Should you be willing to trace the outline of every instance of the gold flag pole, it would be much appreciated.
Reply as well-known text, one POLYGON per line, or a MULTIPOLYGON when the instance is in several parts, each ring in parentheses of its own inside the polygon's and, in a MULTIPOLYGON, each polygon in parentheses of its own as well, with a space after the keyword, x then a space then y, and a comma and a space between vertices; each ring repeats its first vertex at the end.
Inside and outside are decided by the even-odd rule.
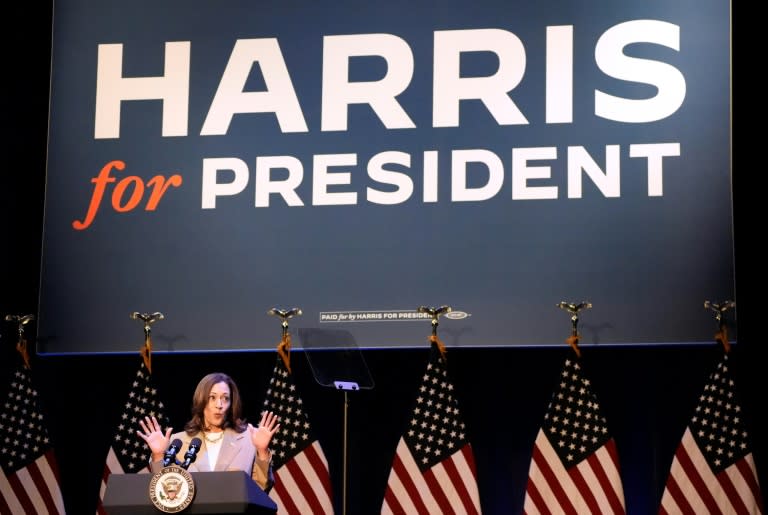
POLYGON ((578 358, 581 357, 581 352, 578 345, 580 337, 578 332, 579 310, 592 308, 592 304, 587 301, 583 301, 577 304, 562 301, 556 305, 556 306, 570 313, 572 325, 571 335, 565 340, 574 350, 578 358))
POLYGON ((17 323, 18 338, 16 346, 16 350, 21 354, 25 368, 30 369, 30 359, 27 345, 27 341, 24 334, 26 325, 35 318, 33 314, 23 315, 12 315, 8 314, 5 318, 6 321, 17 323))
POLYGON ((139 320, 143 322, 143 328, 145 337, 145 341, 140 353, 143 358, 147 370, 151 375, 151 353, 152 349, 151 334, 151 324, 155 323, 156 321, 164 319, 164 315, 160 312, 150 313, 131 312, 130 319, 139 320))
POLYGON ((725 314, 728 310, 735 307, 735 301, 725 301, 719 304, 716 304, 706 300, 704 304, 705 309, 709 309, 715 312, 715 318, 718 323, 718 332, 715 336, 715 340, 720 342, 723 346, 726 354, 730 352, 731 347, 727 335, 727 320, 725 314))

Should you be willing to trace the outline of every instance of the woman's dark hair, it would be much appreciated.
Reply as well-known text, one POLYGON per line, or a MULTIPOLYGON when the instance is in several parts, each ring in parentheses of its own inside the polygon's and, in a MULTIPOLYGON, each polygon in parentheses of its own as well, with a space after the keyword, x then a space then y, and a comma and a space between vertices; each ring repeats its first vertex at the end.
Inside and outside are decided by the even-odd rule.
POLYGON ((188 435, 192 435, 204 430, 206 430, 204 416, 204 411, 209 401, 209 395, 214 385, 224 382, 229 386, 230 392, 230 406, 226 413, 222 429, 230 427, 239 433, 244 432, 247 428, 247 423, 242 417, 242 401, 239 393, 239 389, 231 377, 224 373, 218 372, 207 374, 202 378, 198 384, 193 395, 191 410, 192 418, 185 424, 184 428, 188 435))

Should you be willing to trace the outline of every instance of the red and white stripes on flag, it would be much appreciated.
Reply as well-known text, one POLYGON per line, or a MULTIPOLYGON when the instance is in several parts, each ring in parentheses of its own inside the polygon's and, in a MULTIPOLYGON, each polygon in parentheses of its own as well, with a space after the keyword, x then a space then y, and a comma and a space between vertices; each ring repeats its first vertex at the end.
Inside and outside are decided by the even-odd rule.
POLYGON ((481 513, 474 471, 475 466, 470 445, 466 445, 443 461, 422 472, 409 450, 405 438, 403 436, 398 443, 381 514, 464 514, 481 513))
POLYGON ((523 510, 526 515, 545 513, 580 514, 584 513, 621 514, 626 513, 622 482, 620 476, 618 455, 615 442, 608 431, 605 417, 601 413, 600 406, 588 380, 583 375, 578 357, 566 359, 558 385, 554 392, 546 413, 544 422, 538 433, 534 444, 523 510))
POLYGON ((736 395, 735 384, 729 369, 728 354, 724 354, 715 371, 710 376, 675 454, 660 505, 659 514, 694 513, 725 513, 739 515, 763 513, 763 503, 748 434, 736 395))
MULTIPOLYGON (((116 455, 114 447, 110 447, 102 474, 99 493, 99 499, 97 507, 97 515, 108 515, 102 503, 106 492, 107 483, 109 478, 112 474, 122 474, 126 473, 116 455)), ((150 471, 148 459, 149 459, 149 454, 147 454, 147 466, 135 472, 140 473, 148 474, 150 471)))
POLYGON ((52 450, 50 450, 36 460, 17 472, 8 476, 0 468, 0 513, 12 515, 39 514, 65 514, 62 496, 58 488, 59 478, 52 450))
POLYGON ((418 393, 409 426, 399 441, 388 480, 381 512, 387 515, 464 515, 481 514, 476 468, 472 448, 467 436, 452 383, 448 378, 446 360, 437 343, 433 342, 430 352, 430 359, 418 393))
POLYGON ((60 485, 59 471, 53 450, 38 402, 38 393, 32 383, 29 369, 21 365, 12 377, 8 394, 0 412, 0 495, 0 512, 4 515, 25 515, 29 514, 44 515, 65 515, 65 510, 60 485))
POLYGON ((622 486, 617 474, 605 472, 617 469, 617 454, 614 442, 610 440, 591 455, 576 466, 569 469, 564 466, 543 431, 540 429, 535 442, 526 494, 525 513, 547 513, 550 508, 541 508, 559 506, 566 513, 624 513, 623 500, 621 494, 622 486))
POLYGON ((275 482, 269 493, 270 498, 278 505, 278 514, 295 515, 333 515, 334 511, 328 463, 318 440, 313 436, 308 417, 292 377, 282 357, 278 355, 264 403, 264 410, 274 412, 279 418, 280 427, 273 437, 270 445, 273 452, 273 467, 275 482))

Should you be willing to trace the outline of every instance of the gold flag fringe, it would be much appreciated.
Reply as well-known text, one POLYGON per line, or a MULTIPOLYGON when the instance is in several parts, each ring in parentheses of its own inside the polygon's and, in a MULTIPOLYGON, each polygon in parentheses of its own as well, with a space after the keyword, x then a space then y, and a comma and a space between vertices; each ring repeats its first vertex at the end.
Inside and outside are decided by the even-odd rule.
POLYGON ((277 351, 289 373, 291 373, 290 362, 291 339, 290 334, 286 332, 283 336, 281 341, 277 347, 277 351))
POLYGON ((19 339, 16 345, 16 349, 20 354, 24 362, 25 369, 30 369, 30 359, 27 346, 27 340, 23 336, 19 336, 19 339))
POLYGON ((431 335, 430 334, 429 341, 432 343, 436 344, 439 351, 441 355, 441 358, 445 359, 446 357, 446 348, 445 346, 435 334, 431 335))
POLYGON ((720 331, 715 335, 715 339, 723 345, 725 353, 727 354, 731 351, 731 346, 728 340, 727 335, 727 327, 723 324, 720 331))
POLYGON ((148 331, 145 337, 145 342, 143 347, 141 348, 140 353, 144 361, 145 366, 150 374, 152 373, 151 364, 151 356, 152 346, 151 337, 148 331))
POLYGON ((571 335, 566 339, 566 343, 567 343, 572 347, 576 354, 579 358, 581 357, 581 353, 580 349, 578 345, 579 341, 579 336, 577 335, 571 335))

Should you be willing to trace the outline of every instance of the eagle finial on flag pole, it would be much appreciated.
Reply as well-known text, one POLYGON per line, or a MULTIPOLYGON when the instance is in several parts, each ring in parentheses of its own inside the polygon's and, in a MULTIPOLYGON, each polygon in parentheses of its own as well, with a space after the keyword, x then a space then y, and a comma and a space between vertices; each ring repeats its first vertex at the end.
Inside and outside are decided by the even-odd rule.
POLYGON ((579 338, 578 327, 579 311, 583 309, 588 309, 592 308, 592 304, 587 301, 583 301, 577 304, 561 301, 556 306, 567 311, 571 314, 572 329, 570 337, 566 341, 574 350, 579 358, 580 356, 580 350, 578 346, 579 338))
POLYGON ((25 368, 30 369, 30 360, 27 345, 27 341, 24 335, 26 325, 35 318, 33 314, 23 315, 12 315, 8 314, 5 318, 6 321, 17 323, 18 338, 16 346, 17 351, 20 353, 24 362, 25 368))
POLYGON ((162 312, 146 313, 132 312, 129 318, 136 320, 140 320, 143 322, 143 326, 145 337, 144 345, 140 352, 144 360, 147 370, 151 375, 151 353, 152 349, 151 336, 151 325, 157 321, 165 318, 162 312))
POLYGON ((290 348, 291 344, 290 339, 290 335, 288 329, 288 320, 295 316, 299 316, 303 314, 301 309, 297 307, 289 309, 280 309, 275 307, 267 311, 268 315, 278 316, 281 319, 282 335, 281 341, 278 345, 277 351, 283 361, 287 370, 290 372, 290 348))
POLYGON ((421 306, 417 308, 417 312, 431 315, 432 332, 429 341, 436 344, 440 352, 441 356, 445 356, 446 349, 444 344, 439 339, 437 335, 437 328, 439 324, 439 317, 452 311, 452 307, 445 305, 435 308, 436 307, 421 306))
POLYGON ((727 320, 725 314, 728 310, 735 307, 735 302, 730 300, 717 304, 711 302, 707 300, 704 303, 705 309, 709 309, 715 312, 715 318, 718 323, 718 332, 714 338, 722 344, 726 353, 730 353, 730 344, 727 337, 727 320))

